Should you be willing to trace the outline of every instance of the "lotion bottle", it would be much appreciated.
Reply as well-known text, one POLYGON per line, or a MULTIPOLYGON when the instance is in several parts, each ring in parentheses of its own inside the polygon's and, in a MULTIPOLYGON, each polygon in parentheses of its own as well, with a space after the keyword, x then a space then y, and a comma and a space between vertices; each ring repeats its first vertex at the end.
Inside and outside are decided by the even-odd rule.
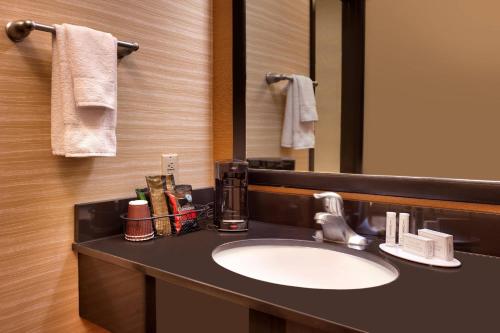
POLYGON ((402 236, 406 233, 409 233, 409 214, 407 213, 399 213, 399 224, 398 241, 398 245, 402 246, 403 244, 404 237, 402 236))
POLYGON ((387 212, 386 215, 386 244, 392 246, 396 244, 396 230, 397 226, 396 213, 394 212, 387 212))

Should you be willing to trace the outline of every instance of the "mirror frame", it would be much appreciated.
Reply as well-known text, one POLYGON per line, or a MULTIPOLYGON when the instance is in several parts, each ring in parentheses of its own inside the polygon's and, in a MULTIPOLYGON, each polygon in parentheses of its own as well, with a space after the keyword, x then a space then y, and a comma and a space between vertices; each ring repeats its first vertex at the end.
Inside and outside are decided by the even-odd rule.
MULTIPOLYGON (((365 0, 342 0, 342 55, 341 132, 341 162, 340 173, 327 173, 253 169, 249 170, 249 185, 257 185, 285 187, 391 196, 425 199, 500 205, 500 181, 493 181, 424 177, 373 175, 362 174, 364 82, 365 30, 365 0)), ((232 72, 233 88, 233 159, 246 160, 246 11, 245 0, 232 0, 233 30, 232 72)), ((314 38, 311 39, 311 50, 310 77, 315 79, 314 48, 314 38)), ((310 0, 311 16, 311 33, 314 37, 315 0, 310 0)), ((314 150, 309 155, 310 163, 314 158, 314 150)))

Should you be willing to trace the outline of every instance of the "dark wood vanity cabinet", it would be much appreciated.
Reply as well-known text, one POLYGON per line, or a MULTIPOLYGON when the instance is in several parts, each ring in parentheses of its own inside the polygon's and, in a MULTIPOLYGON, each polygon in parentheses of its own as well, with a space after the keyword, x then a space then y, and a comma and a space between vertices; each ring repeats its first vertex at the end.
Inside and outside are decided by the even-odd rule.
POLYGON ((81 317, 99 325, 113 332, 130 332, 165 333, 178 332, 189 333, 194 332, 215 333, 304 333, 323 332, 312 328, 271 315, 194 290, 182 286, 176 285, 145 275, 138 270, 126 268, 86 255, 78 254, 79 296, 79 312, 81 317))
POLYGON ((154 316, 154 279, 150 278, 139 272, 125 268, 82 254, 78 254, 79 303, 79 312, 80 316, 113 332, 154 332, 155 321, 154 316))

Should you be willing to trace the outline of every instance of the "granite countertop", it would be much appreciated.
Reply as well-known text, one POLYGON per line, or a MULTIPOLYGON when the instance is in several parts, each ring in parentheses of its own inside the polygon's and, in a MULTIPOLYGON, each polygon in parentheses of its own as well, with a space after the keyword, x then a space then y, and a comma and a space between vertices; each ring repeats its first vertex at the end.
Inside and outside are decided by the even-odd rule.
POLYGON ((292 287, 268 283, 245 277, 224 269, 213 261, 211 253, 216 246, 230 241, 254 238, 283 238, 312 240, 313 229, 280 225, 251 221, 249 232, 241 234, 225 234, 210 230, 205 230, 177 237, 165 237, 141 243, 126 242, 121 235, 74 244, 75 251, 115 264, 137 270, 159 279, 196 290, 287 319, 303 323, 322 329, 342 329, 375 332, 480 332, 495 331, 500 324, 498 317, 498 300, 500 296, 500 258, 459 252, 455 252, 455 257, 462 262, 461 268, 441 269, 413 263, 385 254, 378 249, 378 241, 373 241, 365 251, 376 254, 396 267, 400 274, 398 279, 391 283, 373 288, 354 290, 321 290, 292 287))

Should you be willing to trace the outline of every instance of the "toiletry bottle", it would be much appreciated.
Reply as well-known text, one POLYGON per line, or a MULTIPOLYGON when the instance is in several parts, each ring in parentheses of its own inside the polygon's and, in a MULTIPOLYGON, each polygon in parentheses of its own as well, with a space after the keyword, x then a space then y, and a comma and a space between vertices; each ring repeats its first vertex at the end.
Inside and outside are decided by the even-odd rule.
POLYGON ((397 226, 396 213, 394 212, 387 212, 386 215, 386 244, 389 245, 395 245, 396 243, 396 230, 397 226))
POLYGON ((399 213, 399 226, 398 239, 398 243, 401 247, 403 244, 403 240, 404 240, 403 236, 404 234, 409 232, 409 214, 407 213, 399 213))

